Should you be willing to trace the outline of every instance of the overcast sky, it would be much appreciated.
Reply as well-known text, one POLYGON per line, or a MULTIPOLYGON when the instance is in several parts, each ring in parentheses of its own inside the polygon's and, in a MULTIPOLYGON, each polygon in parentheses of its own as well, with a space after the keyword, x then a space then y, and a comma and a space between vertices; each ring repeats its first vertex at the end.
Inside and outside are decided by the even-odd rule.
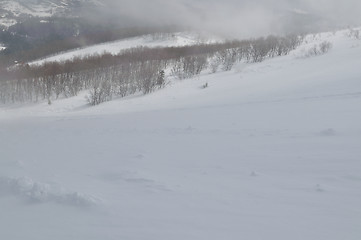
POLYGON ((180 24, 217 32, 218 33, 238 37, 246 37, 262 35, 273 33, 282 33, 291 29, 292 27, 296 29, 302 25, 306 25, 307 28, 324 26, 343 26, 361 23, 361 0, 254 0, 104 0, 111 3, 113 11, 118 15, 125 15, 134 19, 140 19, 149 23, 160 24, 180 24))

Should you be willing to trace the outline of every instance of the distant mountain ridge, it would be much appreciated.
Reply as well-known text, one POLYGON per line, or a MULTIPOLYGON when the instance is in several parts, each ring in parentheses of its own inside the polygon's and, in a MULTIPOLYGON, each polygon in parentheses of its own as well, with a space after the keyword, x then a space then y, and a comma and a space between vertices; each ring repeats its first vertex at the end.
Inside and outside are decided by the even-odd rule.
POLYGON ((88 8, 94 8, 104 6, 103 3, 97 0, 62 0, 58 1, 54 0, 14 0, 10 1, 6 0, 0 0, 0 27, 7 28, 17 23, 23 19, 29 17, 76 17, 83 12, 88 8))
POLYGON ((116 16, 109 14, 111 8, 106 0, 15 0, 11 1, 7 0, 0 0, 0 66, 4 65, 8 65, 15 61, 26 61, 35 59, 59 52, 95 44, 148 34, 156 32, 170 32, 181 31, 173 26, 150 26, 145 23, 129 17, 120 15, 116 16))

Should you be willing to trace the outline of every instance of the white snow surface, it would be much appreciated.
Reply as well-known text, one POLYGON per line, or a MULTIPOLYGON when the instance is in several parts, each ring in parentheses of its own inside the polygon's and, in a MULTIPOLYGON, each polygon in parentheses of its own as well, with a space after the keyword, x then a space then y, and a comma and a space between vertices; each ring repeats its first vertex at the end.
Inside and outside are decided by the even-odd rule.
POLYGON ((17 20, 13 19, 14 17, 18 17, 22 15, 26 15, 34 17, 39 17, 64 16, 69 15, 70 12, 74 12, 74 5, 80 4, 83 6, 103 6, 103 3, 96 0, 92 1, 88 0, 29 0, 10 0, 12 1, 4 0, 0 0, 0 9, 3 13, 0 17, 0 25, 7 28, 17 23, 17 20))
POLYGON ((7 48, 5 46, 0 43, 0 51, 5 50, 7 48))
POLYGON ((188 32, 178 32, 165 37, 159 38, 155 38, 154 35, 145 35, 137 37, 129 38, 111 42, 108 42, 91 46, 73 50, 57 54, 38 60, 31 62, 31 64, 42 64, 46 62, 58 62, 63 61, 70 60, 76 57, 81 58, 88 56, 99 54, 108 53, 115 55, 120 53, 123 50, 139 47, 148 47, 152 48, 157 47, 177 47, 197 44, 198 43, 202 43, 217 42, 216 38, 213 38, 213 40, 206 40, 200 35, 194 33, 188 32))
POLYGON ((254 64, 240 64, 231 72, 210 75, 205 73, 199 78, 173 82, 164 89, 148 95, 114 100, 92 108, 86 104, 85 93, 75 98, 59 100, 50 105, 44 103, 25 106, 0 106, 0 239, 22 240, 75 239, 79 240, 108 239, 138 240, 142 239, 203 240, 218 239, 281 240, 297 239, 304 240, 361 240, 361 41, 347 37, 344 30, 335 34, 328 33, 310 37, 306 43, 290 55, 254 64), (333 42, 333 48, 328 54, 309 58, 302 57, 304 50, 323 40, 333 42), (206 81, 210 87, 201 89, 206 81))
POLYGON ((4 26, 5 28, 9 28, 11 26, 16 24, 18 22, 14 19, 2 18, 0 18, 0 25, 4 26))
POLYGON ((16 16, 18 16, 22 14, 27 14, 32 16, 43 17, 48 17, 52 16, 51 9, 53 8, 49 7, 44 7, 43 5, 39 4, 40 5, 34 4, 25 4, 20 2, 12 1, 0 1, 0 6, 5 10, 9 11, 16 16))

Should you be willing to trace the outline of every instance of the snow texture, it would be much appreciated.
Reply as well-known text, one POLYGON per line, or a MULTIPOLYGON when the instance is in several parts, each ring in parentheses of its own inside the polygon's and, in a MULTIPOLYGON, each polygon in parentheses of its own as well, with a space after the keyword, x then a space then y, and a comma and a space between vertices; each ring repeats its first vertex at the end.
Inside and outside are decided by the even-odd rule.
POLYGON ((76 192, 67 192, 58 186, 54 186, 51 184, 47 184, 33 181, 32 179, 23 177, 15 179, 16 178, 8 178, 0 177, 0 193, 5 194, 9 194, 14 195, 21 198, 29 202, 39 203, 46 202, 54 202, 62 204, 78 206, 89 206, 97 203, 96 198, 89 196, 76 192))
POLYGON ((58 100, 50 106, 46 103, 0 106, 0 239, 22 240, 75 239, 79 240, 102 239, 108 240, 127 239, 217 240, 221 239, 280 240, 298 239, 317 240, 361 240, 361 83, 361 41, 348 36, 347 30, 307 37, 305 43, 289 55, 254 64, 239 64, 233 71, 214 74, 203 73, 199 78, 180 81, 175 80, 166 88, 148 95, 114 100, 92 108, 86 104, 85 93, 73 98, 58 100), (327 54, 305 58, 302 50, 324 41, 330 41, 334 46, 327 54), (208 88, 199 87, 208 82, 208 88))

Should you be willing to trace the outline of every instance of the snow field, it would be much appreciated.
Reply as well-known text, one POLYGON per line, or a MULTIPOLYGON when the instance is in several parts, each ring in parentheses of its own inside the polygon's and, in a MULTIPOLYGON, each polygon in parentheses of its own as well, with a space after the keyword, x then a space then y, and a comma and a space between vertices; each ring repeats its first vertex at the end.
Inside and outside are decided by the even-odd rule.
POLYGON ((361 52, 360 40, 348 38, 342 31, 335 34, 320 35, 320 41, 330 41, 334 46, 326 55, 304 58, 301 49, 313 46, 314 42, 306 43, 290 55, 251 65, 239 64, 233 71, 209 75, 205 73, 200 78, 176 81, 164 89, 145 96, 114 100, 95 107, 87 106, 84 94, 75 98, 56 101, 50 106, 44 103, 25 106, 0 106, 0 173, 1 239, 169 239, 260 239, 357 240, 361 238, 361 143, 360 78, 361 52), (200 87, 205 83, 209 83, 206 89, 200 87))

